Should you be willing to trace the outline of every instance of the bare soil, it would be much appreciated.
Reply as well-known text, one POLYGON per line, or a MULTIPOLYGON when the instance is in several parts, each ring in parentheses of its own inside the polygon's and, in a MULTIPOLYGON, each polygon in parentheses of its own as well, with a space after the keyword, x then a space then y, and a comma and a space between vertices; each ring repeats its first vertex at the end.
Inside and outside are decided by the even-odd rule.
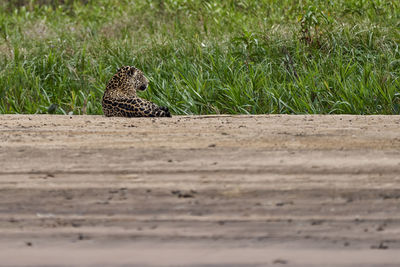
POLYGON ((0 115, 0 266, 294 266, 400 266, 400 116, 299 116, 277 115, 255 116, 178 116, 171 118, 110 118, 94 116, 0 115))

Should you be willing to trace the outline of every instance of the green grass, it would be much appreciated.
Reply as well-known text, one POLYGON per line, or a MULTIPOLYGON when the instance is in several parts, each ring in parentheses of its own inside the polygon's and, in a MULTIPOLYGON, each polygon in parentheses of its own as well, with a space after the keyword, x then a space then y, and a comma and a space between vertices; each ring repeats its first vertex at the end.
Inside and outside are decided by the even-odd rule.
POLYGON ((268 113, 309 114, 400 114, 400 2, 396 0, 333 0, 327 1, 259 0, 207 0, 141 0, 133 1, 107 0, 85 1, 16 0, 0 2, 0 113, 102 114, 101 99, 106 83, 121 65, 133 65, 143 70, 150 81, 149 89, 140 95, 160 105, 168 106, 174 114, 259 114, 268 113))

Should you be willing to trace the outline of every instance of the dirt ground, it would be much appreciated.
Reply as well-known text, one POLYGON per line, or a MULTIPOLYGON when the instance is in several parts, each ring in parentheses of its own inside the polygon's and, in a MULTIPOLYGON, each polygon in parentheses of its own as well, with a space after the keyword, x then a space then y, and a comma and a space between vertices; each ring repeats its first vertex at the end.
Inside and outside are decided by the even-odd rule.
POLYGON ((277 115, 255 116, 178 116, 171 118, 111 118, 91 116, 0 115, 0 266, 222 266, 400 266, 400 116, 299 116, 277 115))

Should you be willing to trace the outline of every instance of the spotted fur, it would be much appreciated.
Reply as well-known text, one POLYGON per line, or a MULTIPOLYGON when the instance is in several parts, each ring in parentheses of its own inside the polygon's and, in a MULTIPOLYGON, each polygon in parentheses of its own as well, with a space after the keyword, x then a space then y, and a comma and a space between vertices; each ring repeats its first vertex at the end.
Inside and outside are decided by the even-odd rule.
POLYGON ((131 66, 124 66, 118 70, 108 83, 102 99, 102 106, 104 115, 108 117, 116 116, 121 117, 171 117, 169 110, 167 107, 158 106, 151 102, 140 98, 136 95, 136 91, 139 90, 143 91, 147 89, 148 84, 148 80, 140 70, 131 66))

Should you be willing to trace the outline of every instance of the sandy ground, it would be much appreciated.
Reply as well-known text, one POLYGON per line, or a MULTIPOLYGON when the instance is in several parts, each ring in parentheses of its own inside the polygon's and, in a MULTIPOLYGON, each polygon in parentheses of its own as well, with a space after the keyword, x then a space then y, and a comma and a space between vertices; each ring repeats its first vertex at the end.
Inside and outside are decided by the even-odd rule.
POLYGON ((400 116, 189 116, 154 119, 107 118, 95 116, 1 115, 0 121, 0 266, 203 266, 400 266, 400 116))

